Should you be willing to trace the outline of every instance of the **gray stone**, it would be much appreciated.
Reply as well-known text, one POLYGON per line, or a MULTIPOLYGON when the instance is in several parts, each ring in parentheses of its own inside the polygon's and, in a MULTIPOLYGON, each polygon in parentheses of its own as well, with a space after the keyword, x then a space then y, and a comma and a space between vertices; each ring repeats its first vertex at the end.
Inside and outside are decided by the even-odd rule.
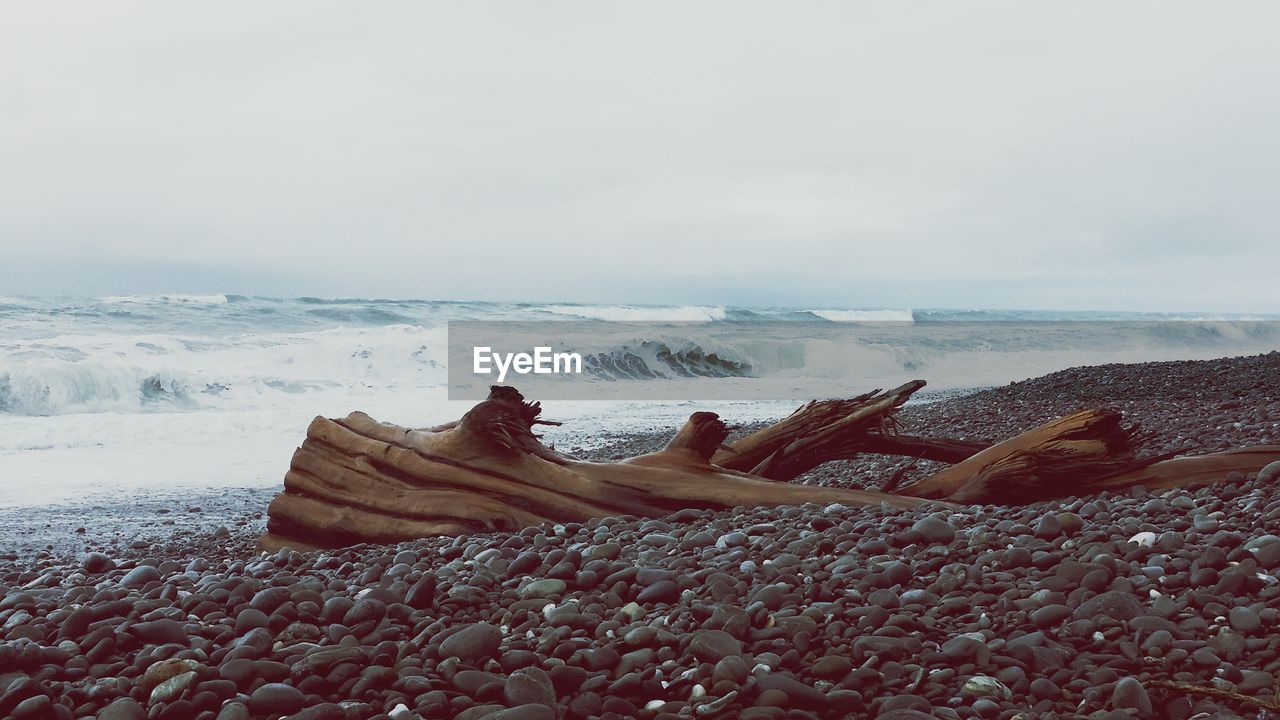
POLYGON ((556 694, 551 680, 546 672, 536 667, 527 667, 515 671, 507 679, 504 685, 504 698, 507 704, 512 707, 533 704, 554 708, 556 704, 556 694))
POLYGON ((1203 647, 1193 652, 1191 658, 1194 664, 1204 668, 1216 668, 1221 665, 1221 660, 1212 650, 1206 647, 1203 647))
POLYGON ((1251 609, 1246 607, 1234 607, 1229 612, 1228 619, 1232 628, 1244 633, 1254 633, 1261 628, 1262 622, 1258 614, 1251 609))
POLYGON ((291 598, 291 593, 288 587, 269 587, 257 592, 249 602, 249 607, 263 612, 269 615, 291 598))
POLYGON ((1045 540, 1050 540, 1055 538, 1062 534, 1062 528, 1056 515, 1051 512, 1042 516, 1038 522, 1034 530, 1034 535, 1038 538, 1045 540))
POLYGON ((247 706, 240 702, 232 702, 223 705, 215 719, 218 720, 250 720, 252 716, 247 706))
POLYGON ((135 700, 130 697, 122 697, 112 702, 97 715, 97 720, 145 720, 147 716, 146 710, 135 700))
POLYGON ((502 639, 502 631, 497 627, 489 623, 482 622, 471 624, 446 638, 440 645, 439 650, 442 658, 457 657, 463 661, 472 663, 493 657, 497 651, 502 639))
POLYGON ((564 593, 567 588, 567 584, 562 580, 550 578, 545 578, 528 583, 520 593, 522 598, 528 598, 549 597, 553 595, 560 595, 564 593))
POLYGON ((175 643, 186 645, 188 641, 188 636, 181 624, 173 620, 163 619, 154 621, 136 623, 130 627, 130 632, 136 637, 146 643, 160 644, 175 643))
POLYGON ((990 657, 990 651, 984 640, 976 636, 967 634, 953 637, 943 643, 941 650, 943 654, 956 663, 972 662, 979 665, 984 665, 990 657))
POLYGON ((55 715, 51 712, 52 702, 48 696, 43 694, 30 697, 17 704, 12 710, 9 718, 16 720, 44 720, 55 715))
POLYGON ((197 673, 193 671, 187 671, 172 677, 156 685, 150 694, 148 701, 149 705, 172 702, 178 699, 196 679, 197 673))
POLYGON ((839 655, 829 655, 821 658, 812 664, 811 671, 815 677, 824 679, 837 680, 848 674, 852 669, 852 662, 846 657, 839 655))
POLYGON ((1061 693, 1060 688, 1053 682, 1046 678, 1037 678, 1030 683, 1030 694, 1035 699, 1056 699, 1061 693))
POLYGON ((1117 591, 1107 591, 1099 594, 1081 604, 1076 610, 1074 615, 1078 619, 1092 619, 1102 614, 1117 620, 1127 621, 1144 614, 1145 610, 1140 602, 1131 594, 1117 591))
POLYGON ((106 555, 100 552, 90 552, 85 558, 82 565, 86 572, 93 573, 99 573, 106 572, 115 568, 115 564, 113 560, 106 555))
POLYGON ((970 678, 965 682, 961 689, 964 694, 970 697, 995 697, 1005 701, 1012 697, 1012 691, 1000 681, 995 678, 983 675, 978 675, 970 678))
POLYGON ((125 587, 142 587, 150 582, 160 580, 162 576, 156 568, 151 566, 143 565, 132 569, 121 578, 120 584, 125 587))
POLYGON ((1060 604, 1050 604, 1036 610, 1031 613, 1030 618, 1035 625, 1041 629, 1045 629, 1056 626, 1071 616, 1072 612, 1067 606, 1060 604))
POLYGON ((1194 517, 1193 522, 1193 527, 1198 531, 1207 533, 1216 531, 1219 526, 1218 520, 1210 516, 1201 514, 1194 517))
POLYGON ((1148 718, 1153 715, 1153 707, 1147 691, 1135 677, 1127 677, 1117 681, 1112 694, 1112 704, 1115 709, 1136 711, 1140 717, 1148 718))
POLYGON ((713 670, 712 677, 713 684, 726 680, 740 685, 748 677, 749 669, 745 660, 739 656, 728 656, 717 662, 713 670))
POLYGON ((504 709, 484 716, 484 720, 555 720, 556 714, 554 710, 544 705, 536 704, 527 704, 504 709))
POLYGON ((689 652, 700 661, 716 663, 727 657, 742 655, 742 646, 741 642, 728 633, 720 630, 700 630, 694 636, 689 645, 689 652))
POLYGON ((248 704, 251 711, 257 715, 281 715, 294 713, 301 709, 306 701, 302 692, 296 688, 282 683, 267 683, 253 691, 248 704))
POLYGON ((920 535, 927 543, 947 545, 953 542, 956 536, 956 529, 944 520, 936 516, 927 516, 917 521, 912 525, 911 530, 920 535))
POLYGON ((1268 542, 1259 545, 1256 550, 1255 556, 1258 566, 1269 569, 1275 569, 1280 568, 1280 539, 1268 542))
POLYGON ((1280 461, 1274 461, 1263 467, 1259 472, 1257 477, 1260 482, 1268 483, 1280 478, 1280 461))
POLYGON ((658 582, 643 589, 636 597, 638 603, 664 603, 668 604, 676 602, 680 595, 680 589, 675 582, 667 580, 658 582))
POLYGON ((1271 672, 1252 670, 1242 670, 1244 677, 1237 686, 1236 691, 1247 694, 1251 694, 1264 689, 1272 689, 1275 684, 1275 679, 1271 672))

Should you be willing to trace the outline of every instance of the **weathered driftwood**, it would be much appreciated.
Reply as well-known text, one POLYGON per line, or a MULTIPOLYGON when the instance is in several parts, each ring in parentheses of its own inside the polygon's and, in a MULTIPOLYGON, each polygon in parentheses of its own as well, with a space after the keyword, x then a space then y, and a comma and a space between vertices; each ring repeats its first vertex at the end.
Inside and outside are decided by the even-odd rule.
POLYGON ((898 508, 915 507, 930 501, 875 492, 782 483, 711 464, 708 458, 723 442, 729 431, 713 413, 695 413, 663 450, 617 463, 585 462, 563 457, 542 445, 529 429, 537 420, 539 407, 501 389, 467 413, 459 422, 426 430, 413 430, 378 422, 358 411, 341 420, 315 418, 285 477, 285 491, 272 500, 263 548, 340 546, 361 542, 392 542, 420 536, 515 529, 544 522, 567 522, 620 514, 659 516, 681 509, 838 502, 855 505, 877 505, 883 502, 898 508))
POLYGON ((1154 488, 1202 484, 1221 480, 1230 470, 1253 471, 1280 457, 1280 446, 1161 461, 1137 459, 1133 437, 1122 428, 1117 414, 1094 410, 1071 415, 985 449, 971 442, 898 437, 891 413, 925 383, 917 381, 895 389, 842 400, 809 403, 788 418, 725 446, 728 429, 714 413, 694 413, 663 450, 610 464, 566 458, 541 444, 533 433, 541 409, 513 389, 500 387, 458 421, 420 431, 378 422, 358 411, 339 421, 316 417, 293 458, 281 493, 271 502, 264 549, 330 547, 365 542, 394 542, 421 536, 510 530, 546 522, 567 522, 614 515, 662 516, 680 509, 797 504, 809 502, 913 508, 933 501, 1015 503, 1142 484, 1154 488), (891 493, 782 483, 823 462, 867 452, 892 452, 957 461, 957 465, 891 493))
POLYGON ((834 460, 849 459, 864 453, 906 455, 948 462, 958 462, 986 448, 987 444, 944 439, 934 440, 898 435, 893 412, 926 384, 923 380, 916 380, 886 392, 877 391, 848 399, 812 401, 779 422, 756 431, 717 451, 711 458, 713 464, 777 480, 791 480, 819 465, 834 460))
POLYGON ((899 490, 903 494, 919 497, 950 498, 962 502, 979 502, 1017 499, 1023 502, 1073 494, 1100 476, 1112 477, 1149 466, 1158 459, 1139 460, 1134 436, 1122 427, 1120 414, 1103 410, 1085 410, 1052 421, 980 452, 922 480, 899 490))
POLYGON ((1280 457, 1280 446, 1258 446, 1205 455, 1177 457, 1159 456, 1139 458, 1136 433, 1123 429, 1119 413, 1096 409, 1081 411, 1050 422, 980 452, 952 466, 897 491, 901 494, 915 497, 944 499, 957 503, 1016 504, 1126 488, 1140 485, 1150 490, 1191 487, 1222 481, 1232 472, 1253 473, 1280 457))

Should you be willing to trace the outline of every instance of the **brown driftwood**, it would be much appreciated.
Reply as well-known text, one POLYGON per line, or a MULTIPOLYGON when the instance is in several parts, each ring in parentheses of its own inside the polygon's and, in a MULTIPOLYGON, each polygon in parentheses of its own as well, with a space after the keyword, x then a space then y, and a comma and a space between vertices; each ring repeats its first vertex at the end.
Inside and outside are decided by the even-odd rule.
POLYGON ((982 451, 954 465, 897 491, 901 494, 915 497, 944 499, 958 503, 1015 504, 1141 486, 1151 490, 1199 486, 1221 481, 1232 472, 1251 473, 1280 458, 1280 446, 1258 446, 1205 455, 1178 457, 1159 456, 1144 458, 1137 457, 1137 437, 1122 427, 1120 414, 1103 410, 1084 410, 1048 423, 982 451))
POLYGON ((911 508, 933 502, 1013 504, 1142 484, 1152 489, 1213 483, 1234 470, 1251 472, 1280 457, 1280 447, 1265 447, 1190 458, 1138 459, 1135 437, 1121 426, 1119 415, 1098 409, 1079 412, 985 449, 973 443, 897 436, 892 413, 925 383, 917 381, 889 391, 869 393, 852 399, 808 403, 786 419, 725 446, 728 428, 714 413, 694 413, 663 450, 614 463, 585 462, 563 456, 541 444, 531 429, 541 421, 538 403, 526 403, 515 389, 499 387, 457 422, 417 430, 378 422, 358 411, 339 421, 316 417, 293 457, 280 494, 271 502, 264 549, 330 547, 365 542, 394 542, 421 536, 510 530, 546 522, 569 522, 614 515, 662 516, 681 509, 821 503, 911 508), (957 464, 892 493, 782 483, 821 463, 866 452, 896 452, 918 457, 953 458, 957 464))
POLYGON ((803 406, 781 421, 752 433, 717 451, 710 459, 714 464, 776 480, 791 480, 825 462, 851 458, 867 452, 908 455, 951 462, 958 462, 984 449, 985 444, 951 440, 938 441, 897 435, 893 412, 926 384, 923 380, 916 380, 889 391, 876 391, 848 399, 813 401, 803 406))
POLYGON ((1138 460, 1134 438, 1122 427, 1120 414, 1103 410, 1084 410, 1053 421, 986 449, 950 467, 899 490, 903 494, 919 497, 951 498, 961 502, 1006 501, 1012 497, 1027 501, 1070 495, 1098 476, 1114 476, 1146 467, 1155 460, 1138 460))
POLYGON ((538 405, 523 403, 519 395, 500 390, 467 413, 458 423, 418 431, 378 422, 360 412, 339 420, 315 418, 285 477, 285 489, 269 506, 268 534, 261 541, 263 548, 340 546, 361 542, 389 542, 427 535, 510 530, 544 522, 567 522, 614 515, 665 515, 680 509, 815 503, 915 507, 930 501, 875 492, 781 483, 712 464, 709 460, 729 432, 713 413, 695 413, 663 450, 617 463, 584 462, 560 456, 538 442, 530 427, 538 421, 538 405))
POLYGON ((1201 696, 1238 703, 1246 707, 1255 707, 1263 710, 1280 711, 1280 703, 1273 700, 1208 686, 1203 686, 1185 682, 1165 680, 1149 680, 1146 684, 1150 687, 1154 687, 1185 694, 1201 696))

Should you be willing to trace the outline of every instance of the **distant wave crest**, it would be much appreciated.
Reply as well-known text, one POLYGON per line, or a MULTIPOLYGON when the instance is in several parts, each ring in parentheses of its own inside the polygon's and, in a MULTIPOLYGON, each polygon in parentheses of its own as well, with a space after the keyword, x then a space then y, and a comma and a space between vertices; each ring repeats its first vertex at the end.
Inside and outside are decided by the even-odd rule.
POLYGON ((160 294, 162 295, 129 295, 109 296, 98 298, 101 302, 109 304, 147 304, 166 303, 200 305, 220 305, 229 303, 229 297, 223 294, 207 295, 160 294))
POLYGON ((689 306, 667 307, 619 306, 603 305, 592 306, 582 305, 547 305, 533 308, 542 312, 585 319, 621 322, 668 322, 697 321, 719 321, 726 319, 726 308, 721 306, 689 306))
POLYGON ((816 309, 806 311, 820 318, 833 322, 914 322, 914 312, 909 309, 902 310, 888 309, 862 310, 820 310, 816 309))

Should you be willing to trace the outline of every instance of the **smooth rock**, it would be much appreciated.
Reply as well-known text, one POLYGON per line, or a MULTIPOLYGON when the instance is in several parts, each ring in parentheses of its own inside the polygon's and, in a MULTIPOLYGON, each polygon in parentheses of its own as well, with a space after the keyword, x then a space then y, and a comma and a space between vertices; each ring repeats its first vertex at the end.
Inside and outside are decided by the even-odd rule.
POLYGON ((86 572, 93 573, 100 573, 109 571, 115 568, 115 563, 110 557, 100 552, 90 552, 85 558, 82 565, 86 572))
POLYGON ((135 568, 126 573, 119 581, 122 586, 129 587, 141 587, 146 585, 147 583, 160 580, 162 577, 158 570, 154 567, 146 565, 142 565, 135 568))
POLYGON ((1126 621, 1130 620, 1146 612, 1141 604, 1132 594, 1116 591, 1107 591, 1087 600, 1076 609, 1074 616, 1078 619, 1093 619, 1099 615, 1104 614, 1114 619, 1126 621))
POLYGON ((1153 707, 1147 691, 1135 677, 1125 677, 1117 682, 1112 692, 1112 705, 1115 709, 1136 711, 1140 717, 1151 717, 1153 713, 1153 707))
POLYGON ((911 530, 920 535, 928 543, 935 544, 948 545, 953 542, 956 536, 956 529, 948 522, 936 516, 931 515, 918 520, 911 526, 911 530))
POLYGON ((673 581, 668 580, 658 582, 643 589, 636 597, 636 601, 640 603, 659 603, 670 604, 676 602, 680 596, 679 586, 673 581))
POLYGON ((115 700, 97 714, 97 720, 145 720, 147 716, 145 708, 131 697, 123 697, 115 700))
POLYGON ((700 630, 693 637, 689 644, 689 652, 697 659, 704 662, 716 663, 727 657, 742 655, 742 646, 741 642, 728 633, 721 630, 700 630))
POLYGON ((1260 483, 1269 483, 1274 481, 1280 477, 1280 461, 1273 461, 1262 468, 1259 472, 1257 478, 1260 483))
POLYGON ((504 685, 504 698, 507 704, 512 707, 533 704, 543 705, 552 708, 556 707, 556 693, 550 677, 542 669, 535 667, 527 667, 515 671, 507 679, 504 685))
POLYGON ((483 622, 471 624, 449 636, 438 646, 442 658, 457 657, 466 662, 474 663, 494 656, 499 648, 503 635, 499 628, 489 623, 483 622))
POLYGON ((1229 612, 1228 619, 1231 627, 1241 632, 1248 634, 1256 633, 1262 626, 1262 622, 1257 613, 1251 609, 1246 607, 1234 607, 1229 612))
POLYGON ((267 683, 254 690, 249 699, 248 707, 255 715, 278 714, 289 714, 294 713, 301 709, 305 702, 304 694, 296 688, 282 683, 267 683))

